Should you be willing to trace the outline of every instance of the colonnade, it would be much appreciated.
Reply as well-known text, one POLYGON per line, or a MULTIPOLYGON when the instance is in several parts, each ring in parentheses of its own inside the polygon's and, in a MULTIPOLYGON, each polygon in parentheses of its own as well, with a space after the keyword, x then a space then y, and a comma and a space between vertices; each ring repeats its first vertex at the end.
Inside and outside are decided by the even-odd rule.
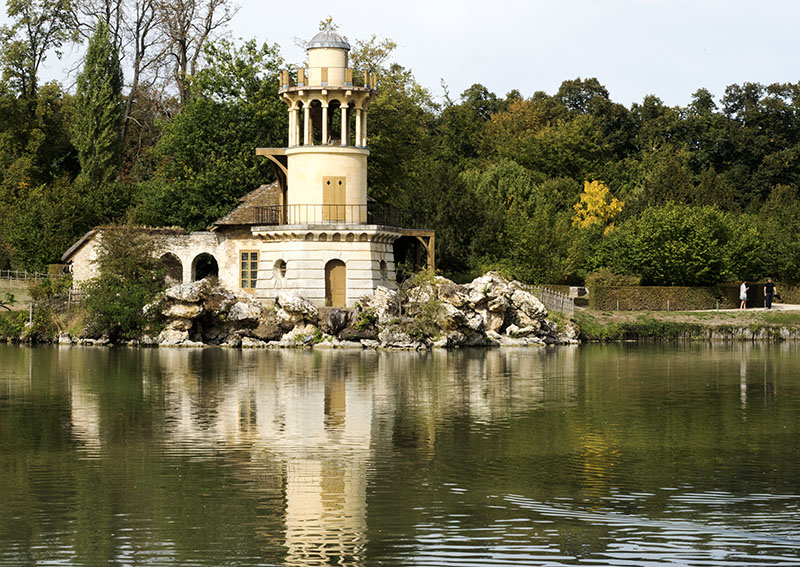
MULTIPOLYGON (((330 103, 335 101, 322 101, 315 99, 307 101, 294 101, 289 110, 289 135, 288 146, 293 147, 302 145, 309 146, 314 145, 312 111, 311 105, 315 100, 321 104, 321 133, 322 145, 327 145, 330 132, 328 127, 329 119, 330 103), (301 136, 301 123, 303 126, 301 136)), ((345 146, 350 145, 350 112, 355 116, 355 133, 352 145, 356 147, 367 147, 367 109, 356 102, 351 108, 351 103, 344 104, 340 103, 339 109, 341 121, 340 145, 345 146)))

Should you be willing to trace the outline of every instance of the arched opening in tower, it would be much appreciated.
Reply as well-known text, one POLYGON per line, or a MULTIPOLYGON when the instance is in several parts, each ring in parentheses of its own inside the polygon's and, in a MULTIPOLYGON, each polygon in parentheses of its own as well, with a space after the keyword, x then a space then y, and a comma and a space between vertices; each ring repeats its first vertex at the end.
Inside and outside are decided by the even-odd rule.
POLYGON ((318 145, 322 144, 322 103, 318 100, 314 100, 309 103, 310 115, 310 127, 311 129, 309 137, 312 145, 318 145))

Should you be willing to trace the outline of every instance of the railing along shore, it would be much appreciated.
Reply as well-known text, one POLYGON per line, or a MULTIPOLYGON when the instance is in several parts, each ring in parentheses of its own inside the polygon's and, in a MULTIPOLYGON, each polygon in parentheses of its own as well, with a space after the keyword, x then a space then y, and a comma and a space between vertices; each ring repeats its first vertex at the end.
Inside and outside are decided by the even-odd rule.
POLYGON ((527 289, 541 301, 548 310, 558 312, 571 317, 574 312, 574 298, 560 292, 552 290, 543 286, 528 286, 527 289))

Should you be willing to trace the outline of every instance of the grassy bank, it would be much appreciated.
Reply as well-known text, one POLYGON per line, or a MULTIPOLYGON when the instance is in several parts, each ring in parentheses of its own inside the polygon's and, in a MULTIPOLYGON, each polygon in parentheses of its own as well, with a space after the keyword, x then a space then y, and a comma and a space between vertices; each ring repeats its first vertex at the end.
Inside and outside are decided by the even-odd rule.
POLYGON ((683 311, 675 312, 653 311, 605 311, 579 310, 575 312, 574 319, 581 329, 581 341, 652 340, 730 339, 735 340, 800 338, 800 311, 770 311, 752 309, 744 311, 683 311))

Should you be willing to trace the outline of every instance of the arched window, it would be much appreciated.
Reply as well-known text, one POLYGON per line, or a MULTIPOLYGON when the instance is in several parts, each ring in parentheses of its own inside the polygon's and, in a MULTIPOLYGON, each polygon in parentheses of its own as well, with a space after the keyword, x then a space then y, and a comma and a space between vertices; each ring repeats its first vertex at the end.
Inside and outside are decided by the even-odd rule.
POLYGON ((169 286, 181 284, 183 279, 183 268, 180 259, 175 255, 171 253, 163 254, 160 259, 162 265, 165 271, 165 283, 169 286))
POLYGON ((192 281, 197 281, 209 277, 218 277, 219 270, 217 262, 213 255, 206 253, 202 253, 193 260, 192 267, 192 281))

